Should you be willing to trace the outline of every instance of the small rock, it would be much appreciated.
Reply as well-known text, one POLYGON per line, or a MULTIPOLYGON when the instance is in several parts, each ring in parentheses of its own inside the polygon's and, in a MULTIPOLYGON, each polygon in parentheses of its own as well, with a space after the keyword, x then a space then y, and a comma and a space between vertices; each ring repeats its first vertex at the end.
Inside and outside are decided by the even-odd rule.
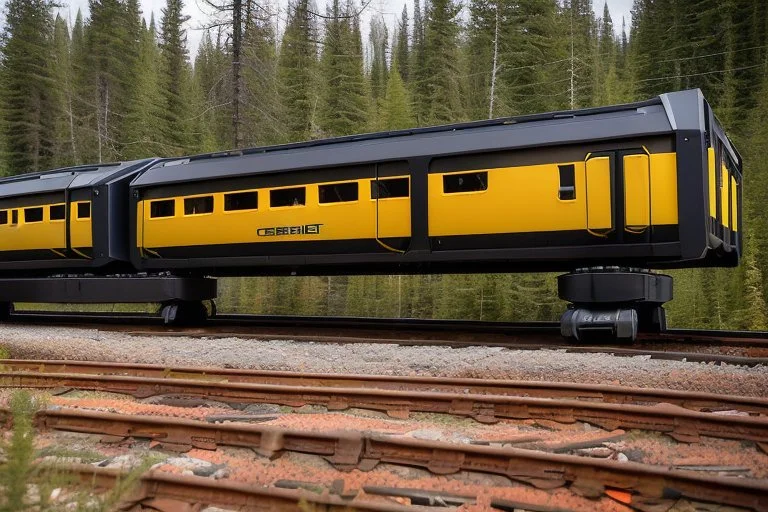
POLYGON ((227 478, 230 476, 231 472, 229 468, 227 467, 222 467, 218 469, 213 473, 212 478, 216 480, 227 478))
POLYGON ((436 441, 441 439, 444 437, 444 433, 442 431, 429 429, 420 429, 418 430, 410 431, 405 435, 412 437, 416 439, 436 441))
POLYGON ((617 455, 616 460, 619 462, 628 462, 629 460, 629 458, 623 453, 619 452, 617 455))
POLYGON ((182 472, 182 476, 194 476, 194 475, 193 471, 189 470, 183 470, 182 472))
POLYGON ((607 458, 611 456, 613 452, 610 448, 604 447, 598 447, 594 448, 579 449, 575 451, 576 454, 586 456, 600 458, 607 458))

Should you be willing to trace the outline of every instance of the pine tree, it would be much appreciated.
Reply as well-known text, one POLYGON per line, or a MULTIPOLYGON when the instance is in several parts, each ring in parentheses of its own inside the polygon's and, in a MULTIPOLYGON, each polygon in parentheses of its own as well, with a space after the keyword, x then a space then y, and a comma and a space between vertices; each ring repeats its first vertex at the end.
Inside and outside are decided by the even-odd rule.
POLYGON ((52 164, 55 146, 55 119, 57 115, 51 56, 53 52, 53 3, 48 0, 9 0, 6 6, 6 25, 1 37, 2 47, 2 68, 0 77, 2 81, 3 121, 7 171, 12 174, 44 169, 52 164))
POLYGON ((78 156, 75 129, 75 122, 73 106, 75 93, 73 72, 70 51, 70 42, 69 31, 65 20, 58 15, 54 23, 52 72, 53 78, 58 86, 55 90, 57 107, 56 126, 56 142, 54 152, 54 162, 56 166, 66 166, 76 164, 78 156))
POLYGON ((401 17, 396 34, 396 42, 393 46, 393 64, 396 59, 398 64, 397 68, 403 81, 408 83, 409 77, 409 58, 410 54, 409 41, 409 20, 407 6, 404 5, 401 17))
POLYGON ((422 126, 427 124, 429 105, 428 101, 429 95, 428 84, 429 76, 429 72, 426 65, 426 54, 425 49, 426 45, 425 20, 425 13, 421 9, 419 0, 414 0, 414 18, 412 44, 409 62, 409 69, 408 73, 410 90, 412 95, 414 111, 418 125, 422 126))
POLYGON ((242 138, 246 146, 253 146, 273 144, 287 140, 287 133, 282 125, 283 107, 280 96, 278 74, 275 29, 271 16, 257 9, 258 14, 250 14, 245 30, 243 45, 243 116, 244 120, 242 138))
POLYGON ((352 15, 351 5, 342 11, 339 0, 335 0, 329 10, 325 28, 325 34, 321 65, 323 81, 323 96, 320 126, 324 135, 347 135, 362 132, 366 126, 369 108, 363 67, 362 44, 359 28, 356 27, 357 17, 352 15))
POLYGON ((567 46, 568 61, 564 77, 569 85, 568 90, 568 108, 582 108, 591 106, 594 99, 594 92, 595 74, 594 68, 597 46, 597 36, 596 24, 591 0, 566 0, 563 7, 564 29, 568 35, 567 46))
POLYGON ((369 37, 372 52, 370 68, 370 78, 372 95, 374 102, 378 102, 384 95, 386 91, 387 77, 388 72, 387 65, 387 57, 388 35, 387 28, 382 16, 375 16, 371 18, 369 37))
POLYGON ((130 98, 134 71, 138 54, 137 42, 141 35, 130 32, 141 24, 133 18, 138 14, 119 0, 89 0, 91 19, 85 31, 85 48, 84 63, 79 63, 83 70, 83 91, 80 99, 87 113, 83 117, 83 121, 95 136, 95 155, 83 154, 83 160, 100 162, 120 159, 121 135, 123 116, 130 98))
MULTIPOLYGON (((227 108, 231 92, 226 78, 230 70, 229 59, 221 42, 221 31, 214 42, 209 31, 203 37, 195 60, 194 71, 194 88, 199 96, 195 101, 199 104, 198 113, 193 124, 196 128, 201 151, 215 151, 230 147, 232 139, 232 125, 231 114, 227 108)), ((279 126, 282 120, 275 124, 279 126)))
POLYGON ((278 64, 278 74, 282 99, 285 106, 283 123, 288 141, 307 140, 316 133, 319 99, 316 87, 317 79, 317 31, 314 17, 309 10, 309 0, 296 0, 289 8, 288 20, 282 40, 278 64))
POLYGON ((430 4, 425 30, 424 57, 425 62, 424 71, 418 79, 423 82, 425 96, 418 99, 426 102, 423 112, 426 116, 425 120, 430 124, 446 123, 463 119, 464 115, 460 91, 459 74, 457 67, 458 57, 457 47, 459 27, 457 18, 460 7, 451 0, 433 0, 430 4))
POLYGON ((160 78, 161 57, 157 43, 157 37, 153 15, 148 28, 143 26, 141 43, 134 73, 135 83, 125 117, 125 126, 123 130, 124 142, 122 154, 125 159, 134 159, 143 158, 155 155, 167 155, 167 147, 162 143, 165 119, 165 102, 161 91, 160 78))
POLYGON ((392 67, 387 84, 386 93, 382 103, 380 118, 381 122, 379 129, 384 130, 395 130, 413 127, 415 123, 409 98, 409 94, 402 80, 398 71, 398 62, 396 58, 392 63, 392 67))
POLYGON ((186 153, 190 144, 188 124, 190 115, 189 102, 190 73, 186 43, 186 30, 182 27, 188 18, 183 12, 183 0, 167 0, 166 7, 162 10, 163 15, 160 32, 160 55, 161 59, 160 76, 161 93, 163 98, 164 121, 162 129, 166 155, 181 155, 186 153))

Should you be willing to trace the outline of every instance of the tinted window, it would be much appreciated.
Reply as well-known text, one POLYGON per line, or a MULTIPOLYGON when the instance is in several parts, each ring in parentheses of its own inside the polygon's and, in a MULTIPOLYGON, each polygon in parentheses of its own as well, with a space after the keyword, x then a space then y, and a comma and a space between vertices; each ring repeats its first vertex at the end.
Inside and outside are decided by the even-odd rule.
POLYGON ((171 199, 172 200, 167 200, 155 201, 151 202, 150 213, 151 218, 165 217, 171 217, 175 215, 175 201, 171 199))
POLYGON ((488 176, 488 172, 478 172, 476 173, 452 174, 443 176, 444 192, 450 193, 481 191, 487 190, 488 176))
POLYGON ((43 207, 35 207, 33 208, 24 208, 24 219, 25 223, 40 222, 43 220, 43 207))
POLYGON ((82 202, 77 204, 77 219, 87 219, 91 217, 90 202, 82 202))
POLYGON ((63 220, 65 217, 65 205, 51 205, 50 208, 50 220, 63 220))
POLYGON ((270 206, 274 207, 287 206, 297 206, 305 204, 306 195, 306 191, 304 187, 300 187, 298 188, 282 189, 270 191, 270 206))
POLYGON ((571 164, 559 166, 559 177, 560 179, 558 197, 562 200, 571 200, 575 199, 575 166, 571 164))
POLYGON ((6 210, 2 210, 4 211, 0 211, 0 225, 3 225, 8 224, 8 211, 6 210))
POLYGON ((16 209, 12 210, 12 224, 18 224, 18 210, 14 210, 16 209))
POLYGON ((380 199, 400 197, 409 197, 409 178, 395 178, 393 179, 380 179, 377 181, 372 181, 371 194, 372 199, 380 199))
POLYGON ((225 211, 258 209, 258 194, 255 190, 251 192, 230 193, 224 195, 224 207, 225 211))
POLYGON ((319 185, 319 203, 330 203, 356 201, 358 200, 358 182, 350 182, 348 183, 344 183, 324 185, 319 185))
POLYGON ((207 196, 203 197, 184 198, 184 215, 190 215, 208 213, 212 213, 214 201, 212 196, 207 196))

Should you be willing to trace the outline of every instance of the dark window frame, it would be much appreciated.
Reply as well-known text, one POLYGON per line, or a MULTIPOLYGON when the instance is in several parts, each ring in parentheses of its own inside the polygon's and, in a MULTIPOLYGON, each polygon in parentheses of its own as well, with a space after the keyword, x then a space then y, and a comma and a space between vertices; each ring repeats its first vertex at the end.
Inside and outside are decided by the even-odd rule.
POLYGON ((205 196, 201 196, 185 197, 183 205, 184 209, 184 216, 192 216, 212 214, 214 211, 215 200, 213 195, 207 195, 205 196), (202 207, 202 211, 193 211, 200 207, 202 207))
POLYGON ((355 181, 342 182, 325 184, 318 185, 318 196, 319 204, 335 204, 357 202, 359 199, 359 183, 355 181), (354 193, 351 192, 354 187, 354 193))
POLYGON ((176 199, 161 199, 161 200, 150 201, 150 219, 155 219, 172 218, 176 216, 175 207, 176 199), (170 207, 170 213, 164 212, 161 208, 168 205, 172 206, 170 207))
POLYGON ((559 181, 558 198, 562 201, 572 201, 576 199, 575 168, 575 164, 565 164, 561 165, 558 165, 559 177, 559 181))
POLYGON ((230 192, 224 194, 224 212, 253 211, 258 210, 259 194, 257 190, 251 190, 249 191, 230 192), (239 200, 248 198, 249 196, 255 199, 252 207, 247 203, 244 208, 239 204, 239 200))
POLYGON ((77 205, 76 212, 76 216, 77 220, 87 220, 91 219, 91 203, 86 201, 87 202, 80 202, 76 203, 77 205))
POLYGON ((8 225, 9 223, 9 213, 8 215, 9 210, 0 210, 0 225, 8 225))
POLYGON ((297 207, 302 206, 306 206, 306 186, 302 186, 298 187, 290 187, 270 190, 270 208, 297 207), (282 204, 276 204, 276 196, 279 196, 280 202, 282 204), (290 195, 299 191, 300 191, 300 194, 290 195))
POLYGON ((443 194, 470 193, 477 193, 487 191, 489 186, 488 171, 475 171, 471 172, 467 172, 443 174, 443 194))
POLYGON ((43 222, 44 218, 44 206, 34 206, 32 207, 27 207, 23 208, 24 224, 39 223, 43 222))
POLYGON ((64 204, 49 205, 49 221, 62 221, 66 219, 66 208, 64 204), (54 216, 54 211, 60 212, 60 216, 54 216))
POLYGON ((18 209, 12 209, 11 212, 12 212, 11 219, 11 225, 17 225, 19 224, 19 220, 18 209))
POLYGON ((374 200, 378 199, 380 200, 404 198, 410 198, 410 179, 407 177, 393 177, 391 178, 382 178, 371 180, 371 199, 374 200), (407 186, 404 195, 402 189, 398 189, 397 187, 402 187, 403 182, 407 186), (381 190, 386 191, 384 195, 379 194, 381 190), (394 196, 393 192, 399 192, 394 196), (390 187, 389 185, 394 185, 394 187, 390 187))

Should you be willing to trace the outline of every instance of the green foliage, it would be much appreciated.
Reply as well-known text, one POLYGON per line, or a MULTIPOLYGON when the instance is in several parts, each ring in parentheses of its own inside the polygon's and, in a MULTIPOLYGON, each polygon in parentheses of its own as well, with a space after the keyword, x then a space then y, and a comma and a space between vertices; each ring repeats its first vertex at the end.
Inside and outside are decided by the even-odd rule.
POLYGON ((392 67, 386 89, 386 93, 383 99, 379 118, 381 123, 379 128, 383 130, 395 130, 413 127, 415 124, 408 92, 400 76, 397 66, 398 61, 395 60, 392 67))
POLYGON ((189 18, 182 13, 183 7, 183 0, 167 0, 166 6, 163 12, 160 34, 160 51, 161 65, 160 82, 163 101, 163 123, 161 130, 166 147, 165 154, 172 155, 182 155, 188 152, 190 143, 189 117, 190 93, 189 86, 191 74, 188 64, 186 42, 186 32, 182 26, 189 18))
POLYGON ((45 169, 53 165, 56 146, 56 120, 57 108, 53 66, 49 58, 53 53, 53 35, 54 27, 52 15, 53 3, 49 0, 10 0, 5 7, 6 25, 0 37, 0 76, 5 152, 6 168, 9 175, 45 169))

